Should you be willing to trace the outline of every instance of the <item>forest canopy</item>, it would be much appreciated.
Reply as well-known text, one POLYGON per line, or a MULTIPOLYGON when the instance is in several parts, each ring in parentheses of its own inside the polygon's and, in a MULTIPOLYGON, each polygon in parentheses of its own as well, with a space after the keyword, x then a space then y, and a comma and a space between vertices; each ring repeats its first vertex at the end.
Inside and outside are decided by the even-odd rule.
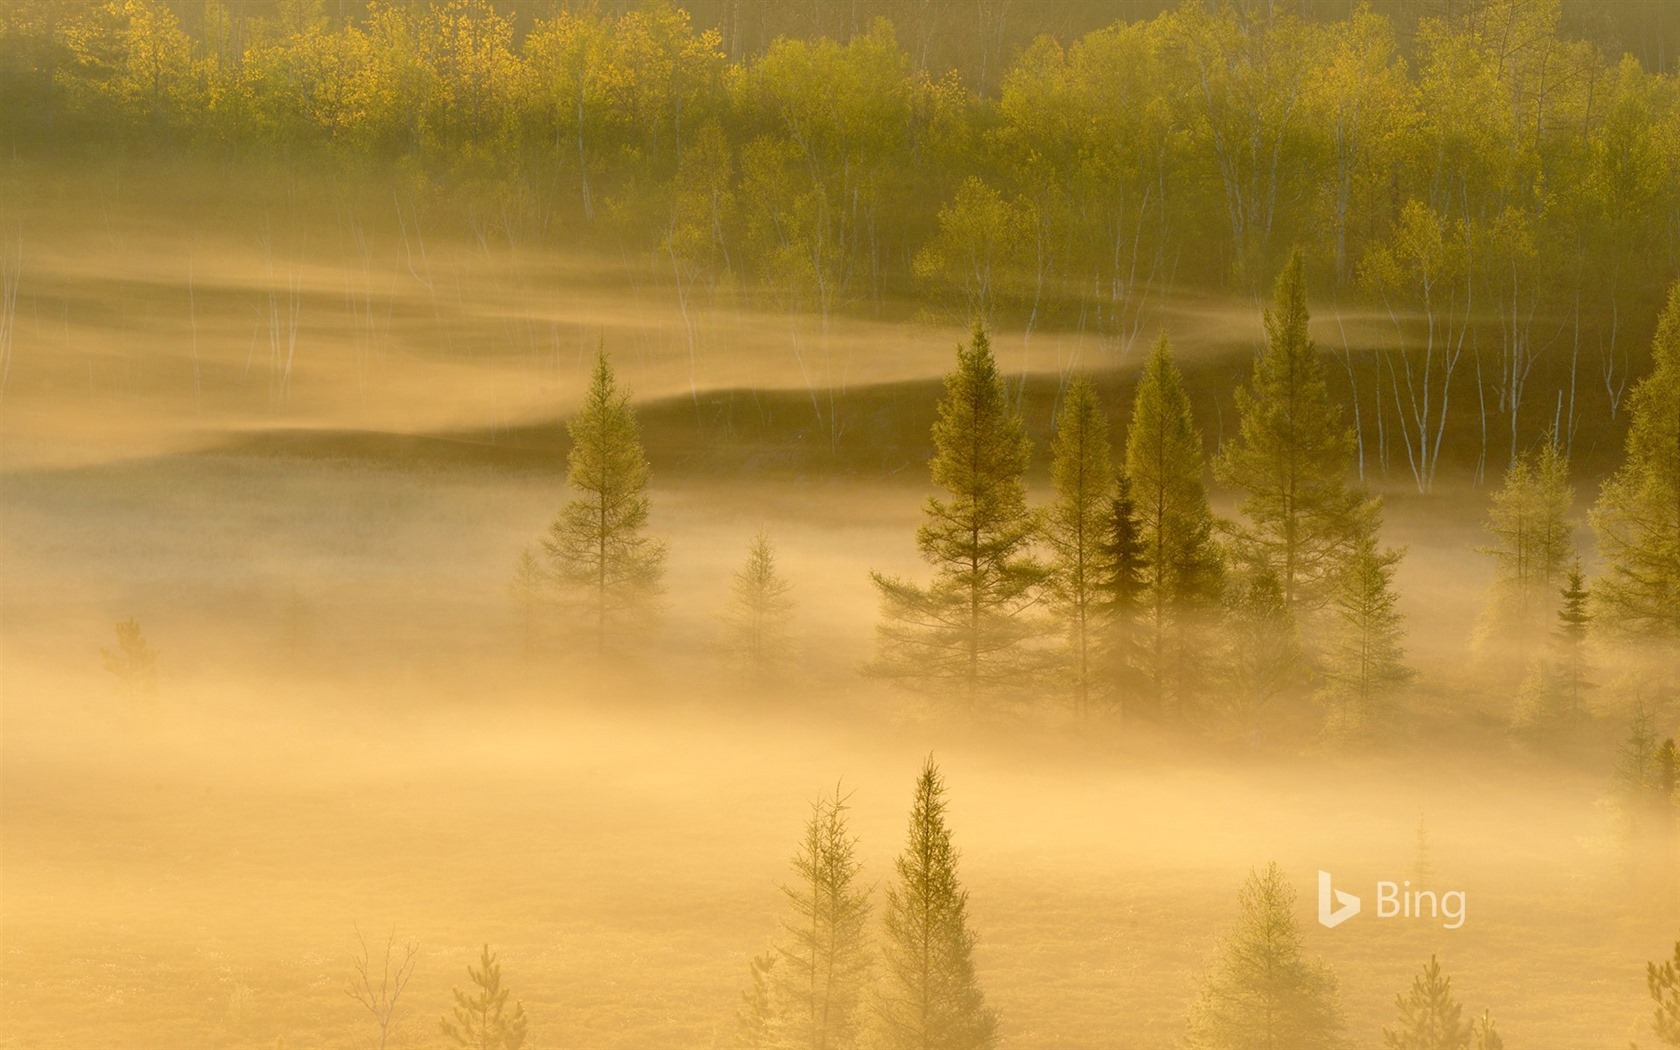
POLYGON ((1097 5, 1047 5, 1037 38, 984 2, 961 54, 934 45, 929 22, 944 6, 849 5, 850 21, 821 14, 844 5, 790 5, 783 21, 707 8, 712 28, 673 5, 513 5, 482 0, 371 3, 108 0, 102 3, 20 0, 0 8, 0 140, 10 158, 194 156, 418 178, 468 208, 483 228, 560 244, 636 247, 690 288, 751 283, 788 308, 818 312, 869 309, 900 299, 1010 325, 1073 324, 1132 342, 1167 289, 1234 291, 1259 300, 1290 251, 1302 246, 1316 287, 1415 319, 1449 371, 1472 323, 1499 327, 1486 385, 1511 420, 1540 350, 1563 344, 1578 368, 1602 372, 1613 408, 1680 260, 1680 85, 1660 46, 1666 23, 1645 5, 1568 6, 1560 0, 1483 0, 1446 4, 1145 4, 1102 9, 1153 13, 1078 32, 1097 5))

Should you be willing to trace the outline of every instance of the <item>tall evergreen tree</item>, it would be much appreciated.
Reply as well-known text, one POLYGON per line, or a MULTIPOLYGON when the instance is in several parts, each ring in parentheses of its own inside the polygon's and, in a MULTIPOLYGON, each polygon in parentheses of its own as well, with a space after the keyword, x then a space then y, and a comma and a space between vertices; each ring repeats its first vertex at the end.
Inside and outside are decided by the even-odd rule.
POLYGON ((1649 993, 1657 1005, 1653 1021, 1653 1029, 1664 1045, 1672 1047, 1680 1047, 1680 941, 1676 941, 1673 959, 1659 964, 1653 962, 1647 964, 1647 980, 1649 993))
POLYGON ((1304 684, 1309 668, 1293 615, 1284 599, 1280 582, 1270 570, 1263 570, 1232 588, 1223 628, 1224 645, 1220 660, 1221 687, 1218 694, 1231 728, 1251 743, 1258 743, 1261 728, 1275 700, 1304 684))
POLYGON ((1548 440, 1536 451, 1518 456, 1509 467, 1500 490, 1493 495, 1493 506, 1486 527, 1496 542, 1480 550, 1496 559, 1494 582, 1477 631, 1477 647, 1494 650, 1489 655, 1514 655, 1521 659, 1543 636, 1555 608, 1558 591, 1574 553, 1573 524, 1568 520, 1574 496, 1567 458, 1555 440, 1548 440), (1514 647, 1514 654, 1500 652, 1514 647))
POLYGON ((736 1030, 734 1044, 737 1050, 776 1050, 777 1034, 773 1027, 776 1014, 772 998, 772 978, 777 958, 774 948, 752 958, 749 963, 750 986, 742 994, 742 1003, 736 1014, 736 1030))
POLYGON ((157 664, 159 653, 148 644, 137 620, 130 618, 115 623, 117 646, 115 650, 101 649, 102 662, 105 670, 115 676, 124 695, 131 699, 154 700, 157 694, 157 664))
POLYGON ((580 603, 593 623, 598 650, 604 649, 613 628, 622 617, 647 611, 660 590, 666 554, 665 544, 646 535, 649 504, 646 488, 650 472, 628 392, 619 388, 605 351, 599 352, 583 407, 567 426, 573 445, 568 457, 569 483, 577 494, 551 525, 543 544, 559 585, 580 603))
POLYGON ((1612 632, 1674 647, 1680 640, 1680 528, 1680 283, 1675 283, 1653 340, 1653 370, 1630 394, 1631 420, 1624 463, 1604 485, 1591 519, 1605 570, 1595 589, 1598 620, 1612 632))
POLYGON ((1107 520, 1108 527, 1102 554, 1110 575, 1101 582, 1104 620, 1111 632, 1107 649, 1117 708, 1123 718, 1131 713, 1132 700, 1140 691, 1140 620, 1146 587, 1146 551, 1136 502, 1133 498, 1131 479, 1122 471, 1116 474, 1107 520))
POLYGON ((1409 993, 1395 997, 1399 1015, 1396 1026, 1383 1028, 1383 1046, 1388 1050, 1470 1050, 1473 1036, 1472 1024, 1462 1019, 1462 1007, 1451 994, 1451 977, 1443 975, 1437 959, 1433 954, 1419 976, 1415 978, 1409 993))
POLYGON ((1223 584, 1223 561, 1213 537, 1214 522, 1205 487, 1206 453, 1167 340, 1163 336, 1154 348, 1140 378, 1128 427, 1125 468, 1141 537, 1144 585, 1138 658, 1156 714, 1165 714, 1170 706, 1184 719, 1197 686, 1196 653, 1201 644, 1200 630, 1212 619, 1223 584))
POLYGON ((1323 667, 1331 709, 1327 729, 1335 736, 1353 736, 1363 731, 1387 698, 1415 675, 1404 661, 1403 626, 1393 579, 1401 551, 1378 549, 1374 537, 1363 536, 1354 545, 1348 565, 1339 579, 1328 609, 1330 616, 1329 640, 1323 667))
POLYGON ((513 578, 509 586, 509 593, 517 608, 520 621, 523 653, 528 657, 537 651, 542 632, 543 609, 552 599, 553 577, 530 546, 522 550, 516 563, 513 578))
POLYGON ((483 948, 479 966, 475 968, 469 964, 468 971, 472 986, 468 991, 453 989, 455 1004, 452 1018, 440 1018, 440 1030, 454 1046, 476 1050, 521 1050, 526 1039, 527 1019, 521 1003, 516 1003, 510 1012, 506 1006, 510 991, 502 985, 501 965, 486 943, 483 948))
POLYGON ((1472 1035, 1470 1050, 1504 1050, 1504 1043, 1488 1010, 1484 1009, 1483 1014, 1472 1021, 1472 1035))
POLYGON ((957 878, 958 855, 945 822, 944 780, 930 755, 919 776, 910 817, 908 843, 895 865, 896 879, 888 888, 884 949, 885 975, 878 1004, 879 1028, 875 1042, 882 1050, 982 1050, 996 1045, 997 1017, 987 1005, 974 971, 973 950, 977 938, 966 922, 967 893, 957 878))
POLYGON ((1277 280, 1272 308, 1264 314, 1268 345, 1256 359, 1250 384, 1235 393, 1240 425, 1238 436, 1225 445, 1214 465, 1217 478, 1244 491, 1241 509, 1249 524, 1237 531, 1236 558, 1276 574, 1286 603, 1296 615, 1323 607, 1333 593, 1335 580, 1357 540, 1376 531, 1377 504, 1348 482, 1354 466, 1354 437, 1330 399, 1323 364, 1309 335, 1303 253, 1296 249, 1277 280))
POLYGON ((1108 419, 1090 382, 1081 376, 1070 385, 1052 445, 1054 500, 1046 516, 1045 530, 1052 557, 1050 583, 1054 606, 1066 629, 1077 710, 1083 715, 1088 708, 1094 683, 1098 681, 1108 634, 1103 623, 1105 586, 1111 586, 1116 576, 1109 541, 1114 494, 1108 419))
POLYGON ((883 603, 877 654, 869 669, 879 675, 935 685, 956 685, 972 700, 984 689, 1018 681, 1030 663, 1025 644, 1034 631, 1025 616, 1046 573, 1032 558, 1030 547, 1038 524, 1027 506, 1024 479, 1030 447, 1024 426, 1006 394, 984 330, 977 325, 968 346, 959 346, 957 369, 948 376, 933 432, 935 451, 931 466, 933 480, 950 498, 930 497, 916 538, 921 555, 935 570, 928 587, 872 572, 883 603))
POLYGON ((1306 957, 1293 913, 1295 894, 1275 862, 1264 871, 1253 870, 1238 896, 1242 914, 1230 935, 1222 941, 1217 962, 1203 981, 1189 1020, 1185 1044, 1191 1050, 1322 1050, 1345 1047, 1337 981, 1329 966, 1306 957))
POLYGON ((760 530, 750 546, 745 564, 734 574, 729 605, 723 615, 726 645, 748 671, 759 677, 770 673, 788 660, 793 646, 788 626, 795 606, 790 585, 777 568, 774 547, 767 534, 760 530))
POLYGON ((1585 702, 1586 694, 1593 686, 1587 648, 1587 634, 1592 618, 1584 575, 1577 560, 1566 575, 1567 581, 1559 592, 1561 600, 1548 653, 1533 663, 1520 688, 1514 721, 1515 730, 1541 743, 1554 744, 1571 740, 1588 715, 1585 702))
POLYGON ((791 1050, 847 1050, 856 1046, 862 1029, 864 988, 870 961, 866 930, 870 908, 868 887, 860 885, 856 841, 847 828, 846 799, 837 792, 816 801, 792 865, 796 878, 782 889, 793 914, 783 924, 784 935, 771 976, 774 1046, 791 1050))

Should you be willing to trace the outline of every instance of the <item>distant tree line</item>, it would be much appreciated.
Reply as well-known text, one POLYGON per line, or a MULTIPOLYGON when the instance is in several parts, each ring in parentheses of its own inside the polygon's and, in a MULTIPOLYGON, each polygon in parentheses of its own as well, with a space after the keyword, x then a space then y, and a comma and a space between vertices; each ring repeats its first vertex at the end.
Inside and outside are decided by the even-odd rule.
POLYGON ((927 65, 927 54, 882 18, 839 39, 782 37, 735 56, 679 7, 566 5, 509 11, 486 0, 373 4, 354 18, 317 0, 289 0, 250 11, 207 0, 189 30, 160 0, 70 4, 21 0, 0 10, 0 135, 15 150, 200 151, 435 176, 465 198, 477 226, 567 243, 637 244, 686 290, 753 285, 790 307, 820 312, 882 307, 906 295, 984 320, 1077 325, 1129 342, 1149 325, 1172 287, 1260 290, 1296 244, 1335 295, 1377 305, 1410 350, 1384 355, 1361 396, 1400 415, 1383 441, 1428 490, 1451 392, 1474 379, 1484 445, 1508 463, 1547 421, 1571 441, 1589 395, 1618 413, 1634 350, 1680 264, 1680 79, 1565 34, 1560 0, 1465 0, 1407 19, 1404 42, 1385 13, 1353 5, 1339 21, 1301 19, 1294 4, 1187 4, 1152 17, 1020 47, 983 91, 927 65), (1568 372, 1537 398, 1531 384, 1568 372))

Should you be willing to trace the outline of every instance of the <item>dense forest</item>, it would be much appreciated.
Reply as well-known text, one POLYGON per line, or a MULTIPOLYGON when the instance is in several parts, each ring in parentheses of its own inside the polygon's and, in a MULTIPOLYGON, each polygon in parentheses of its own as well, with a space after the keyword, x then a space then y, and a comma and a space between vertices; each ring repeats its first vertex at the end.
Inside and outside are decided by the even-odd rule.
MULTIPOLYGON (((1273 274, 1296 245, 1325 297, 1380 309, 1409 350, 1370 369, 1368 399, 1397 404, 1412 477, 1427 492, 1440 454, 1433 436, 1454 392, 1479 404, 1483 467, 1507 463, 1548 428, 1572 439, 1588 403, 1614 420, 1680 257, 1680 80, 1622 50, 1664 38, 1661 4, 1630 4, 1569 18, 1559 0, 1420 5, 1193 4, 1076 33, 1085 5, 1063 5, 1037 23, 1070 26, 1064 35, 1023 36, 1024 15, 983 2, 969 15, 932 4, 902 28, 858 5, 789 6, 785 28, 836 32, 803 38, 706 27, 675 6, 499 6, 486 0, 348 7, 310 0, 263 5, 116 0, 104 4, 14 3, 0 14, 0 131, 13 156, 129 156, 179 152, 397 175, 430 186, 483 237, 634 248, 686 297, 748 287, 794 310, 878 313, 904 303, 1021 327, 1070 326, 1132 344, 1171 294, 1195 288, 1262 299, 1273 274), (943 54, 958 23, 984 38, 991 17, 1002 35, 943 54)), ((709 15, 721 25, 782 5, 725 5, 709 15)))

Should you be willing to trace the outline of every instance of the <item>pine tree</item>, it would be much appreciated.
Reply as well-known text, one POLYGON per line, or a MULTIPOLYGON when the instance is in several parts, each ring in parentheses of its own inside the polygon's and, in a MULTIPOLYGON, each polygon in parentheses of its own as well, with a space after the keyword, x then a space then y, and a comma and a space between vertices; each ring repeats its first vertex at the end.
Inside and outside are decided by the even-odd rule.
POLYGON ((1588 716, 1584 694, 1593 687, 1586 651, 1587 632, 1590 624, 1589 595, 1578 560, 1567 574, 1568 581, 1560 591, 1561 601, 1549 653, 1534 662, 1520 687, 1513 725, 1519 733, 1541 744, 1555 745, 1572 740, 1588 716))
POLYGON ((1329 396, 1323 364, 1309 335, 1303 255, 1297 248, 1277 280, 1272 308, 1264 314, 1268 345, 1256 359, 1250 385, 1235 392, 1240 434, 1223 448, 1214 466, 1217 479, 1244 491, 1241 510, 1249 525, 1236 531, 1237 560, 1277 575, 1287 605, 1296 616, 1322 607, 1332 596, 1335 580, 1357 541, 1376 532, 1377 505, 1348 483, 1354 461, 1354 439, 1329 396))
POLYGON ((1562 601, 1557 614, 1558 621, 1553 634, 1554 646, 1553 655, 1572 711, 1585 712, 1586 692, 1594 688, 1588 642, 1592 619, 1591 598, 1578 557, 1566 575, 1566 582, 1560 593, 1562 601))
POLYGON ((1680 797, 1676 797, 1673 741, 1663 740, 1656 730, 1655 718, 1643 702, 1635 705, 1627 737, 1619 749, 1613 773, 1614 802, 1621 815, 1628 838, 1636 843, 1651 837, 1661 841, 1671 834, 1680 815, 1680 797))
POLYGON ((131 699, 154 700, 157 693, 157 662, 159 653, 147 643, 137 620, 130 618, 115 623, 117 646, 116 650, 100 649, 104 669, 115 676, 124 695, 131 699))
POLYGON ((737 1050, 773 1050, 776 1046, 776 1034, 773 1027, 775 1015, 772 999, 772 980, 777 953, 772 949, 752 958, 749 965, 750 985, 742 994, 742 1005, 737 1014, 737 1026, 734 1044, 737 1050))
POLYGON ((516 1002, 511 1012, 505 1007, 510 991, 502 986, 501 966, 486 944, 483 948, 479 967, 467 966, 472 988, 465 992, 458 988, 452 990, 455 1002, 453 1019, 440 1017, 440 1030, 455 1046, 477 1050, 521 1050, 526 1039, 527 1020, 521 1003, 516 1002))
POLYGON ((879 1030, 874 1042, 883 1050, 981 1050, 996 1044, 997 1017, 986 1005, 974 971, 972 953, 977 938, 966 922, 967 893, 957 880, 958 855, 945 822, 944 780, 930 755, 918 779, 905 850, 895 863, 897 880, 889 886, 883 954, 886 972, 878 1004, 879 1030))
POLYGON ((869 888, 858 884, 861 863, 856 859, 856 839, 848 832, 845 800, 837 790, 833 796, 816 800, 794 863, 795 883, 782 887, 793 914, 783 925, 784 941, 779 945, 770 981, 774 1046, 791 1050, 847 1050, 857 1045, 862 1028, 864 988, 870 964, 866 928, 870 909, 869 888))
POLYGON ((1309 667, 1293 616, 1285 601, 1280 581, 1268 570, 1264 570, 1234 589, 1224 623, 1225 644, 1220 663, 1222 682, 1220 695, 1232 727, 1249 742, 1258 742, 1260 727, 1273 701, 1305 682, 1309 667))
POLYGON ((532 549, 528 547, 523 550, 515 566, 514 575, 509 587, 509 593, 516 605, 520 619, 523 651, 526 656, 532 655, 538 647, 543 619, 542 613, 552 596, 553 579, 532 549))
POLYGON ((1471 1050, 1504 1050, 1503 1038, 1496 1032, 1495 1023, 1485 1008, 1483 1015, 1472 1022, 1472 1031, 1471 1050))
POLYGON ((1554 439, 1546 441, 1538 451, 1519 456, 1508 469, 1501 489, 1493 495, 1493 506, 1486 527, 1496 543, 1479 549, 1495 559, 1496 567, 1492 586, 1475 639, 1480 650, 1514 647, 1519 660, 1542 636, 1555 609, 1558 590, 1574 552, 1573 525, 1568 521, 1574 493, 1569 476, 1569 462, 1554 439))
POLYGON ((927 588, 877 572, 870 574, 883 599, 877 656, 868 669, 878 675, 937 686, 955 684, 972 701, 983 690, 1019 681, 1030 664, 1025 644, 1034 631, 1025 616, 1046 573, 1032 558, 1030 548, 1038 524, 1027 506, 1023 476, 1030 453, 1025 427, 1007 397, 984 330, 977 326, 968 346, 958 346, 958 368, 948 376, 933 432, 935 451, 931 466, 933 480, 950 498, 930 497, 916 538, 921 555, 935 570, 927 588))
POLYGON ((1189 1050, 1320 1050, 1345 1046, 1337 983, 1334 973, 1324 963, 1306 958, 1293 912, 1295 894, 1275 862, 1264 873, 1254 870, 1238 896, 1242 914, 1233 932, 1221 942, 1218 961, 1204 979, 1190 1017, 1185 1043, 1189 1050))
POLYGON ((1214 522, 1204 482, 1206 465, 1203 444, 1165 337, 1159 339, 1144 369, 1135 395, 1127 437, 1125 468, 1140 530, 1144 583, 1138 660, 1157 714, 1165 714, 1170 704, 1181 721, 1186 715, 1197 684, 1196 656, 1202 627, 1212 618, 1223 586, 1223 561, 1213 538, 1214 522))
POLYGON ((1433 954, 1419 976, 1415 978, 1409 993, 1395 997, 1399 1015, 1395 1028, 1383 1028, 1383 1046, 1389 1050, 1469 1050, 1473 1036, 1472 1023, 1462 1020, 1462 1009, 1451 993, 1451 978, 1443 975, 1437 959, 1433 954))
POLYGON ((760 530, 749 547, 746 562, 734 575, 730 602, 723 616, 726 645, 745 668, 755 676, 764 677, 786 663, 793 651, 789 626, 795 603, 791 596, 791 585, 780 573, 777 567, 774 548, 767 534, 760 530))
POLYGON ((646 491, 650 471, 628 393, 619 388, 605 351, 599 352, 583 407, 567 426, 573 445, 568 457, 569 483, 579 495, 567 505, 553 523, 543 544, 558 583, 578 601, 593 621, 598 651, 603 649, 619 618, 648 611, 660 588, 666 553, 665 545, 645 534, 650 504, 646 491))
POLYGON ((1050 581, 1053 605, 1066 626, 1077 711, 1086 713, 1109 635, 1103 622, 1105 585, 1111 585, 1116 575, 1105 533, 1110 531, 1114 495, 1108 420, 1089 381, 1081 376, 1070 385, 1053 444, 1052 479, 1055 497, 1046 517, 1046 534, 1052 557, 1050 581))
POLYGON ((1404 660, 1403 619, 1397 608, 1398 596, 1392 583, 1401 550, 1379 550, 1373 536, 1363 536, 1354 545, 1349 562, 1339 580, 1328 610, 1331 621, 1324 671, 1332 708, 1328 728, 1333 735, 1350 736, 1363 732, 1386 700, 1415 676, 1404 660))
POLYGON ((1647 981, 1650 994, 1657 1005, 1653 1021, 1653 1029, 1664 1045, 1680 1048, 1680 941, 1676 941, 1673 959, 1659 964, 1647 963, 1647 981))
POLYGON ((1108 572, 1107 578, 1100 581, 1103 619, 1111 632, 1107 648, 1118 711, 1123 718, 1130 713, 1132 698, 1140 692, 1139 665, 1140 618, 1145 591, 1145 550, 1136 502, 1133 498, 1130 478, 1123 471, 1116 474, 1108 515, 1108 528, 1102 553, 1108 572))
POLYGON ((1624 463, 1604 485, 1591 519, 1605 570, 1595 588, 1598 620, 1614 634, 1656 642, 1668 648, 1680 644, 1680 539, 1680 285, 1673 286, 1653 342, 1653 370, 1630 394, 1630 423, 1624 463))

